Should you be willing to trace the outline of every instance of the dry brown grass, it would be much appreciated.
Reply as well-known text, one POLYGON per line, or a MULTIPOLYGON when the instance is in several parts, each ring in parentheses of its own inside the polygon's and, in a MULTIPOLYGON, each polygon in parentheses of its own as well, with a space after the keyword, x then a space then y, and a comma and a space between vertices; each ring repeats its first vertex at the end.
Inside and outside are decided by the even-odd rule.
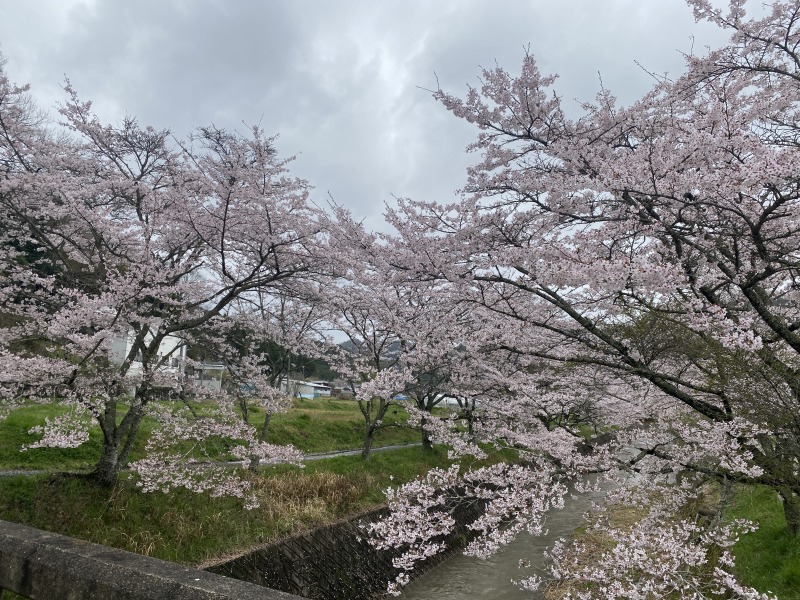
POLYGON ((373 485, 372 476, 365 474, 357 476, 323 472, 290 472, 275 478, 255 478, 253 482, 255 491, 260 504, 260 518, 272 523, 280 536, 291 535, 337 519, 358 501, 364 488, 373 485))
MULTIPOLYGON (((357 503, 362 493, 362 487, 373 485, 372 476, 365 474, 357 477, 325 472, 289 472, 274 478, 253 477, 252 482, 261 506, 255 511, 258 519, 272 523, 277 531, 278 536, 260 540, 261 543, 238 550, 233 553, 222 553, 205 559, 196 566, 202 569, 224 562, 248 553, 267 544, 275 543, 278 539, 306 531, 337 520, 347 508, 357 503)), ((219 518, 224 516, 221 512, 219 518)))
POLYGON ((340 474, 324 472, 307 473, 301 472, 289 472, 280 477, 272 478, 258 478, 254 480, 256 492, 264 510, 269 511, 272 516, 308 514, 313 518, 321 511, 328 513, 336 513, 341 507, 355 502, 361 494, 360 486, 371 486, 370 476, 364 475, 364 481, 355 481, 352 476, 348 477, 340 474))

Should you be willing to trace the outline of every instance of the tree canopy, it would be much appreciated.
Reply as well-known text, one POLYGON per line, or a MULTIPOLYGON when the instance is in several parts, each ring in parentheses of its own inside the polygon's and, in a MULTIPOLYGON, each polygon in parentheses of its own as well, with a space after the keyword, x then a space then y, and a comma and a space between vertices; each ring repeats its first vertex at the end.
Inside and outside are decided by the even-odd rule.
MULTIPOLYGON (((555 89, 556 77, 542 74, 533 55, 525 55, 518 75, 499 67, 482 71, 480 87, 470 87, 464 99, 441 89, 433 94, 453 115, 476 126, 477 137, 467 150, 480 154, 458 201, 440 204, 403 199, 388 215, 398 234, 391 239, 395 264, 412 280, 428 278, 447 282, 454 298, 472 308, 486 324, 478 352, 508 378, 504 387, 513 389, 509 404, 486 402, 485 439, 511 444, 536 466, 537 477, 440 474, 450 486, 481 486, 471 494, 491 497, 489 512, 498 518, 470 548, 477 554, 493 549, 524 523, 534 531, 539 525, 537 510, 558 498, 545 490, 570 472, 619 469, 646 473, 649 483, 673 481, 675 473, 695 473, 718 480, 768 484, 781 495, 790 532, 800 534, 800 442, 798 269, 800 265, 800 182, 797 175, 798 154, 799 8, 795 2, 773 2, 762 18, 749 18, 740 0, 721 11, 704 0, 688 0, 696 16, 731 31, 731 44, 702 56, 686 56, 687 70, 679 79, 656 78, 651 90, 630 106, 620 106, 611 91, 602 89, 577 118, 569 117, 555 89), (590 393, 601 421, 617 428, 617 442, 586 460, 566 451, 575 428, 536 424, 554 407, 547 399, 565 387, 590 393), (486 492, 508 486, 531 503, 514 505, 506 495, 486 492), (549 392, 536 381, 559 381, 549 392), (621 459, 623 448, 636 449, 632 457, 621 459)), ((593 575, 582 572, 563 555, 556 556, 556 571, 599 583, 615 581, 612 597, 639 597, 645 588, 689 594, 692 584, 683 566, 675 566, 676 577, 648 575, 639 583, 624 580, 631 563, 611 561, 593 575)), ((433 547, 423 525, 416 537, 384 529, 384 538, 406 548, 409 565, 433 547)), ((662 558, 666 514, 682 503, 672 497, 673 508, 657 502, 662 513, 647 524, 661 540, 639 541, 662 558)), ((398 516, 422 505, 446 515, 445 503, 408 499, 421 492, 417 484, 395 501, 398 516)), ((732 593, 748 596, 749 592, 729 587, 732 593)), ((619 538, 620 550, 633 542, 619 538)))

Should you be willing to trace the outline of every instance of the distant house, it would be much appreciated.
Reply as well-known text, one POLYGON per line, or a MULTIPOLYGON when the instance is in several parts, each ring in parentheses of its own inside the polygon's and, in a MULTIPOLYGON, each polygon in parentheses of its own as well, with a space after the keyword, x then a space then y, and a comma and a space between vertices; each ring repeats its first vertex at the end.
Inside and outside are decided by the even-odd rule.
MULTIPOLYGON (((187 366, 187 346, 184 340, 176 336, 168 335, 161 342, 157 354, 159 361, 163 361, 159 370, 165 373, 173 373, 177 376, 183 376, 187 382, 195 386, 216 391, 221 391, 223 377, 226 367, 221 363, 193 362, 187 366)), ((112 357, 120 363, 127 357, 133 345, 134 336, 131 332, 127 338, 119 337, 112 342, 112 357)), ((136 373, 141 372, 142 368, 141 356, 137 356, 131 364, 130 371, 136 373)))
POLYGON ((222 388, 222 381, 226 368, 224 364, 220 363, 194 363, 186 368, 186 380, 196 386, 215 391, 220 391, 222 388))
MULTIPOLYGON (((164 338, 159 346, 157 356, 160 363, 159 372, 173 375, 177 379, 182 377, 184 372, 187 347, 184 341, 177 337, 168 335, 164 338)), ((121 336, 114 339, 111 344, 110 360, 115 361, 121 364, 129 354, 133 346, 134 335, 131 331, 126 337, 121 336)), ((129 370, 130 375, 140 374, 143 369, 142 358, 139 353, 131 363, 129 370)), ((136 392, 136 385, 128 387, 128 392, 132 397, 136 392)))
POLYGON ((322 382, 310 382, 287 379, 281 380, 280 388, 283 392, 292 397, 310 399, 321 397, 331 397, 331 386, 322 382))
MULTIPOLYGON (((187 347, 184 340, 175 336, 167 335, 162 341, 159 347, 157 356, 159 360, 164 359, 161 369, 167 372, 182 373, 184 369, 187 347)), ((112 347, 111 351, 112 359, 116 360, 121 363, 128 355, 133 345, 134 337, 133 333, 129 333, 127 337, 118 337, 112 341, 112 347)), ((131 365, 131 371, 136 372, 142 370, 141 356, 137 355, 131 365)))
MULTIPOLYGON (((355 398, 355 392, 351 383, 343 379, 336 379, 330 383, 331 391, 331 396, 336 398, 351 399, 355 398)), ((359 386, 357 384, 354 389, 357 390, 359 386)))

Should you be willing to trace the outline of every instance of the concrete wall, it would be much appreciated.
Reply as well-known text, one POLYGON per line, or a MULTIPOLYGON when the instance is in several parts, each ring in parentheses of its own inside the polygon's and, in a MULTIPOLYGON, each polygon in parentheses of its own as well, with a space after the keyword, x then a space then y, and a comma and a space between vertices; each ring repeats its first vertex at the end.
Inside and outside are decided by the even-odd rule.
POLYGON ((0 520, 0 595, 7 590, 38 600, 300 600, 295 596, 203 571, 75 539, 0 520))

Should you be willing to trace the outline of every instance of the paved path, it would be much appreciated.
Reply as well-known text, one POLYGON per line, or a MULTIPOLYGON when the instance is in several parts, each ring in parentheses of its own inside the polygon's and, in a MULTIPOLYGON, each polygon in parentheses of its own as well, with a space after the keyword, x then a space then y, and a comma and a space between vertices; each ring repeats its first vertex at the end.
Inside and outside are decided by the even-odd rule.
MULTIPOLYGON (((311 453, 304 455, 304 461, 327 459, 345 456, 360 455, 362 451, 361 447, 356 449, 317 453, 311 453)), ((59 472, 61 471, 12 469, 10 470, 0 470, 0 477, 23 476, 29 476, 59 472)), ((373 447, 371 453, 421 446, 421 443, 419 443, 373 447)), ((228 462, 220 462, 212 464, 220 466, 247 466, 250 461, 232 461, 228 462)), ((209 463, 197 463, 198 467, 209 463)))
MULTIPOLYGON (((311 460, 315 460, 333 458, 340 456, 361 455, 362 449, 357 449, 338 451, 323 453, 314 453, 306 454, 304 458, 306 461, 311 460)), ((391 450, 395 450, 405 448, 422 446, 421 442, 414 443, 376 447, 372 448, 371 453, 391 450)))

